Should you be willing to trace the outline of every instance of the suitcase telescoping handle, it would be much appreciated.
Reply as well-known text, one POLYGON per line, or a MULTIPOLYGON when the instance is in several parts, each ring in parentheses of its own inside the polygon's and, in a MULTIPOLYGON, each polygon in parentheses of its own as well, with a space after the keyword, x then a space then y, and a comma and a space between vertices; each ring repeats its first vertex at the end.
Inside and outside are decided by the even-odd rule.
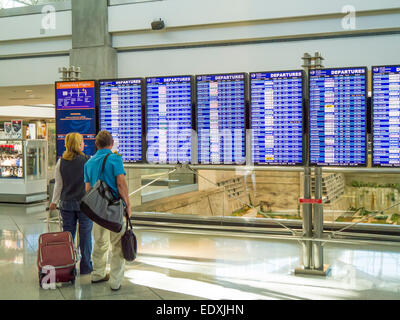
MULTIPOLYGON (((47 216, 46 223, 47 221, 47 232, 50 233, 50 222, 51 212, 49 209, 47 216)), ((60 230, 62 231, 63 230, 62 225, 61 217, 60 210, 59 212, 56 208, 58 218, 58 222, 60 230)))

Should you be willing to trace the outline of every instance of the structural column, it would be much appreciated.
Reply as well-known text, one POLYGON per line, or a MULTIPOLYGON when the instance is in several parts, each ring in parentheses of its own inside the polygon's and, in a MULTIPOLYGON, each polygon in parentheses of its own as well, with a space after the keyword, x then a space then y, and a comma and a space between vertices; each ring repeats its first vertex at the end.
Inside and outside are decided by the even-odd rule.
POLYGON ((70 65, 81 67, 81 78, 85 80, 91 79, 112 78, 117 77, 117 52, 112 46, 111 36, 108 31, 108 11, 107 0, 72 0, 71 4, 72 12, 72 49, 70 52, 70 65))
MULTIPOLYGON (((108 0, 71 0, 72 16, 72 49, 70 52, 70 66, 81 67, 81 80, 94 80, 112 78, 117 78, 117 52, 112 46, 112 40, 111 35, 108 31, 108 0)), ((126 169, 129 192, 133 191, 141 186, 141 169, 126 169)), ((141 192, 139 191, 130 198, 132 206, 141 205, 141 192)))

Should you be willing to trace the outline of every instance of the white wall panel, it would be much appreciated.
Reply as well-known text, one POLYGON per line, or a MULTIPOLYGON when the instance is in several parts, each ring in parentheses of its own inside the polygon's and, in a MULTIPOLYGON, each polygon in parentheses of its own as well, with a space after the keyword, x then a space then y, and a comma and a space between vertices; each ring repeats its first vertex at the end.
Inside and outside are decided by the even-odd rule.
MULTIPOLYGON (((272 37, 284 37, 311 36, 315 34, 338 32, 347 31, 342 28, 342 22, 341 18, 329 18, 331 19, 297 21, 266 24, 259 24, 239 26, 229 26, 222 28, 181 29, 164 32, 147 32, 125 33, 117 34, 113 36, 113 47, 118 48, 128 48, 157 46, 196 43, 219 42, 228 41, 258 39, 272 37)), ((380 29, 396 28, 400 28, 400 13, 374 16, 363 16, 356 19, 356 31, 364 31, 380 29)))
POLYGON ((14 41, 0 42, 0 56, 13 55, 25 55, 43 53, 48 53, 65 52, 69 51, 72 47, 72 41, 70 37, 58 37, 60 38, 39 39, 19 41, 14 41))
POLYGON ((326 67, 357 66, 368 66, 379 64, 400 64, 400 35, 373 36, 355 37, 317 40, 282 42, 242 45, 160 50, 151 50, 131 52, 122 52, 118 54, 118 77, 190 74, 234 72, 246 72, 268 70, 283 70, 301 68, 302 62, 301 58, 305 52, 313 53, 318 50, 326 59, 324 63, 326 67))
POLYGON ((0 17, 0 41, 29 39, 64 36, 69 36, 72 34, 71 17, 71 11, 61 11, 55 13, 55 29, 49 29, 43 34, 41 34, 43 14, 35 14, 16 16, 4 17, 0 17))
POLYGON ((277 1, 263 0, 167 0, 166 1, 115 6, 109 7, 109 31, 113 33, 130 30, 141 30, 150 29, 150 22, 161 17, 166 23, 166 27, 177 27, 229 22, 248 21, 256 20, 307 16, 337 13, 341 13, 344 5, 353 5, 357 11, 364 11, 384 9, 400 8, 399 0, 352 0, 349 4, 348 0, 323 1, 319 0, 283 0, 277 1))
POLYGON ((69 66, 69 56, 56 56, 54 57, 26 58, 0 60, 0 86, 11 86, 28 85, 51 84, 60 79, 60 75, 58 72, 58 67, 69 66))

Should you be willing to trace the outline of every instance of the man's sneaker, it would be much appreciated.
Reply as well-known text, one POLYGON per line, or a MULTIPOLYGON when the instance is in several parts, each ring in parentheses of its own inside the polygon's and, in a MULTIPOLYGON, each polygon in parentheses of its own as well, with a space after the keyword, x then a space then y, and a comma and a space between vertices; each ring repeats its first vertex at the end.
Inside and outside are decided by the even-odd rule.
POLYGON ((103 279, 97 280, 93 280, 90 282, 95 283, 105 282, 109 280, 110 276, 108 273, 103 279))

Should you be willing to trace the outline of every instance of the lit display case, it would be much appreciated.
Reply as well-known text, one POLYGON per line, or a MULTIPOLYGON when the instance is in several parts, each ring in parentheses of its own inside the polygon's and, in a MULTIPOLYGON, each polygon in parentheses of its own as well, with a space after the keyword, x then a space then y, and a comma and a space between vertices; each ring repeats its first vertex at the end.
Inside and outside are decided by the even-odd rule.
POLYGON ((0 202, 23 203, 28 203, 45 200, 47 199, 47 140, 0 140, 0 202))
POLYGON ((24 179, 23 160, 23 141, 19 140, 14 141, 12 140, 0 140, 0 178, 5 179, 24 179))

